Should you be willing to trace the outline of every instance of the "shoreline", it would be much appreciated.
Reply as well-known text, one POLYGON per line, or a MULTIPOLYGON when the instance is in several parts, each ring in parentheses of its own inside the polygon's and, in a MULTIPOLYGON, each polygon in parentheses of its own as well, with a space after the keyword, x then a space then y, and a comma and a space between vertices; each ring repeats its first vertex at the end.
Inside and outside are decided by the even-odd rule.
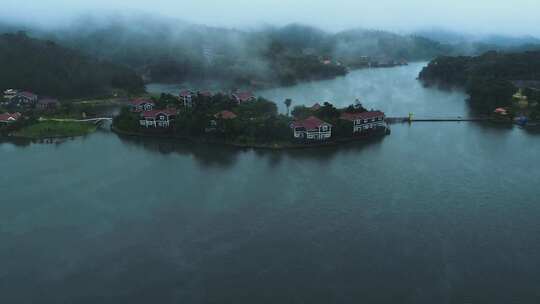
POLYGON ((243 143, 212 139, 187 136, 178 136, 162 134, 147 134, 139 132, 130 132, 121 130, 111 125, 111 132, 121 136, 144 138, 178 140, 182 140, 198 144, 218 145, 246 149, 272 150, 276 151, 283 150, 296 150, 320 148, 340 146, 353 143, 364 142, 389 135, 388 131, 374 133, 369 135, 350 138, 339 139, 330 141, 310 143, 295 143, 291 142, 273 143, 243 143))

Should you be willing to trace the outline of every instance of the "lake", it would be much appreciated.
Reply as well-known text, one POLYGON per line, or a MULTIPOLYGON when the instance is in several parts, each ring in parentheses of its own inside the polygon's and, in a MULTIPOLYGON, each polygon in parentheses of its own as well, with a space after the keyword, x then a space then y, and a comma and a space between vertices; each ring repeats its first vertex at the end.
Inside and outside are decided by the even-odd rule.
MULTIPOLYGON (((208 146, 162 140, 123 139, 105 130, 60 144, 0 143, 0 262, 0 303, 498 303, 538 303, 540 275, 540 189, 539 135, 519 128, 493 126, 489 124, 441 122, 392 125, 392 135, 380 139, 337 147, 295 151, 269 151, 208 146)), ((279 101, 290 97, 298 104, 330 100, 341 106, 360 98, 366 107, 380 109, 391 115, 468 115, 464 93, 424 89, 415 79, 422 63, 405 67, 356 71, 342 78, 259 92, 263 96, 279 101)))

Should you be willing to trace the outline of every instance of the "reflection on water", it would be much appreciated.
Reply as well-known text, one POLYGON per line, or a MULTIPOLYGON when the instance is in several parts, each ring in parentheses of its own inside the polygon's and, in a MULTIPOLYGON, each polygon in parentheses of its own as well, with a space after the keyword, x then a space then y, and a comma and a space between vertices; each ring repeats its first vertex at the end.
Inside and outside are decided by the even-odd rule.
POLYGON ((259 158, 267 160, 270 165, 274 166, 280 164, 283 158, 298 159, 305 159, 323 162, 328 162, 338 155, 353 153, 357 153, 366 147, 380 144, 384 139, 384 137, 377 137, 344 144, 337 146, 303 149, 287 149, 279 150, 261 149, 241 148, 222 145, 195 143, 176 139, 164 139, 142 138, 127 136, 118 136, 123 144, 139 147, 154 152, 162 154, 176 154, 184 156, 193 157, 202 167, 220 167, 225 168, 234 166, 235 162, 239 160, 239 155, 253 153, 259 158))

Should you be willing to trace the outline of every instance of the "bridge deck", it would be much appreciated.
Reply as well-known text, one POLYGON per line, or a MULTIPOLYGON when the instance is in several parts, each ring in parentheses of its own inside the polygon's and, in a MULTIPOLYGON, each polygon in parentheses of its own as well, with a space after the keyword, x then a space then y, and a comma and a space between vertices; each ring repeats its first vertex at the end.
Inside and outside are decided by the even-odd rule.
POLYGON ((387 117, 386 119, 387 123, 397 123, 420 122, 471 122, 486 121, 490 118, 484 117, 425 117, 415 118, 409 119, 409 117, 387 117))

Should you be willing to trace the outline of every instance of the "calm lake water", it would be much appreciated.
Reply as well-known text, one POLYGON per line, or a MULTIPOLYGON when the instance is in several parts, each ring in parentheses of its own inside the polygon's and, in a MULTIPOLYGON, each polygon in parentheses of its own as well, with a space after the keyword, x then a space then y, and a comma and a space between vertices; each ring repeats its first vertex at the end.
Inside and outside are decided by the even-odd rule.
MULTIPOLYGON (((0 303, 431 303, 538 303, 540 299, 540 161, 540 136, 518 128, 503 128, 473 123, 421 123, 410 125, 393 125, 390 137, 341 147, 301 151, 270 152, 185 144, 170 141, 125 139, 105 131, 58 145, 0 143, 0 186, 0 303)), ((397 115, 413 113, 466 115, 465 95, 424 89, 415 80, 420 64, 392 69, 358 71, 340 79, 263 92, 265 96, 280 100, 291 96, 297 104, 315 102, 318 95, 345 103, 359 95, 365 104, 397 115)))

